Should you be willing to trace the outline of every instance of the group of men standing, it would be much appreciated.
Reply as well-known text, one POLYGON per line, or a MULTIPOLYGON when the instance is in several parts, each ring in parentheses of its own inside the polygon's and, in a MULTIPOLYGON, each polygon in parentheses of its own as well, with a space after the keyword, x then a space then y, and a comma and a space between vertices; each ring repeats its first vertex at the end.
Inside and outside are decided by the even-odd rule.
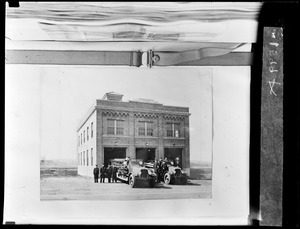
POLYGON ((95 167, 93 171, 94 178, 94 182, 97 183, 98 183, 98 179, 100 178, 100 183, 105 183, 105 178, 108 178, 108 183, 115 182, 117 182, 117 175, 116 177, 117 171, 117 167, 113 166, 110 163, 106 168, 104 164, 103 163, 101 167, 99 170, 98 165, 96 165, 96 169, 95 167))
POLYGON ((159 160, 155 160, 154 166, 155 170, 158 170, 165 169, 169 166, 167 164, 169 161, 171 165, 174 166, 179 166, 180 161, 179 157, 176 157, 174 161, 173 160, 169 160, 166 158, 163 160, 161 157, 159 160))
POLYGON ((161 157, 159 160, 155 160, 154 166, 154 170, 157 175, 158 180, 163 180, 163 176, 166 171, 167 171, 169 166, 179 166, 180 161, 179 157, 176 157, 174 161, 173 160, 169 160, 166 158, 163 160, 161 157))
MULTIPOLYGON (((97 164, 96 167, 93 171, 94 178, 94 182, 98 184, 98 180, 100 177, 100 183, 105 183, 105 178, 108 178, 108 183, 115 182, 117 182, 117 173, 118 169, 116 166, 112 166, 110 162, 107 168, 103 163, 100 169, 99 169, 97 164)), ((180 161, 179 157, 176 157, 174 161, 170 159, 170 161, 166 158, 163 160, 161 157, 159 160, 155 160, 153 167, 154 167, 155 172, 158 176, 159 180, 163 179, 163 175, 165 171, 167 171, 169 166, 179 166, 180 161)), ((122 169, 127 169, 128 162, 131 158, 127 158, 124 162, 124 168, 122 169)))

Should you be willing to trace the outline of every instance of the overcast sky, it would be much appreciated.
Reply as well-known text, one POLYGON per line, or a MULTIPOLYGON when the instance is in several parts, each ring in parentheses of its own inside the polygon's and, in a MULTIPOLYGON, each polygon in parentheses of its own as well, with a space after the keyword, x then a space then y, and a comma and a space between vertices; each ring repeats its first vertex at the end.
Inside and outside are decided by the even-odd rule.
POLYGON ((146 69, 148 68, 120 67, 50 66, 41 66, 39 71, 40 77, 41 120, 40 118, 41 138, 41 155, 48 159, 76 159, 77 147, 77 127, 80 121, 85 115, 96 99, 101 99, 106 92, 114 91, 124 95, 123 101, 126 101, 138 98, 143 98, 152 99, 165 105, 184 106, 190 108, 190 150, 191 160, 211 161, 212 155, 212 91, 211 87, 212 81, 212 68, 158 68, 146 69))

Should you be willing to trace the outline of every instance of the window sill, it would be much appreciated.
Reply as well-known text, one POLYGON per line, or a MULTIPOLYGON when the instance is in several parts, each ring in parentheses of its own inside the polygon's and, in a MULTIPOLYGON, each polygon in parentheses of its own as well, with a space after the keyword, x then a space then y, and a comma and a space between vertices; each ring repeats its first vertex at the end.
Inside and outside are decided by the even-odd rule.
POLYGON ((163 137, 163 139, 167 139, 176 140, 185 140, 185 138, 183 137, 163 137))
POLYGON ((109 135, 105 134, 101 136, 104 137, 122 137, 127 138, 130 136, 126 135, 109 135))
POLYGON ((153 136, 135 136, 135 138, 157 138, 159 137, 153 136))

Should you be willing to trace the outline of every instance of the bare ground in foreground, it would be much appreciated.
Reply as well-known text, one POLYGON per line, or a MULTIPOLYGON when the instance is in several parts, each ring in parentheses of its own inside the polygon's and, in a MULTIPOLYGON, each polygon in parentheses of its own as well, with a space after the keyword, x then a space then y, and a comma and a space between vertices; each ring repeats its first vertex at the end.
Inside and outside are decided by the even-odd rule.
POLYGON ((211 180, 189 180, 187 185, 167 185, 163 183, 156 184, 156 188, 149 188, 147 184, 141 184, 139 188, 131 188, 128 184, 120 182, 116 183, 105 183, 94 183, 93 178, 84 177, 76 175, 78 176, 41 176, 40 183, 41 190, 40 191, 40 199, 43 200, 139 200, 162 199, 178 199, 211 198, 212 189, 211 180))

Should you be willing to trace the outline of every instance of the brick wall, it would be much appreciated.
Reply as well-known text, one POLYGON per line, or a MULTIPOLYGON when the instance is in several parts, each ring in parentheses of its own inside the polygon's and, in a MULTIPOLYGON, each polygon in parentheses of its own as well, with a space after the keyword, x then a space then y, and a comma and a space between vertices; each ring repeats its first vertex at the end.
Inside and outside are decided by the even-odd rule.
POLYGON ((103 136, 102 143, 103 146, 113 146, 111 147, 118 146, 128 146, 129 144, 129 139, 128 135, 127 137, 119 137, 107 136, 103 136))
POLYGON ((164 147, 172 147, 170 146, 175 147, 175 146, 178 147, 185 147, 186 145, 185 139, 183 138, 177 139, 179 138, 164 138, 164 147))
POLYGON ((136 137, 134 141, 135 146, 138 147, 157 147, 159 143, 158 138, 159 137, 136 137))
POLYGON ((123 135, 125 136, 129 136, 129 119, 128 114, 119 113, 115 113, 109 112, 105 113, 105 111, 99 111, 103 113, 102 114, 103 118, 102 117, 103 125, 103 130, 102 130, 104 135, 108 135, 107 128, 108 127, 107 122, 108 124, 107 120, 118 120, 123 121, 124 133, 123 135))
MULTIPOLYGON (((96 149, 96 164, 101 165, 104 161, 104 147, 126 147, 126 156, 130 156, 132 158, 136 158, 136 148, 144 148, 142 147, 156 148, 156 158, 164 157, 164 148, 166 147, 170 148, 175 147, 182 148, 183 168, 189 172, 190 163, 189 142, 189 109, 184 107, 164 106, 161 104, 152 104, 136 102, 131 101, 127 102, 100 100, 96 100, 97 108, 92 117, 88 118, 95 121, 94 127, 95 131, 94 140, 95 138, 94 146, 96 149), (123 135, 111 135, 107 133, 107 119, 123 120, 124 131, 123 135), (138 125, 139 121, 153 122, 153 136, 139 136, 138 131, 138 125), (167 137, 166 127, 166 123, 176 123, 180 124, 180 134, 179 138, 171 137, 167 137)), ((83 168, 83 166, 78 166, 79 174, 90 176, 89 168, 83 168)), ((87 128, 84 124, 82 129, 87 128)), ((86 124, 90 123, 89 119, 86 124)))
MULTIPOLYGON (((163 121, 163 126, 165 127, 167 123, 170 123, 179 124, 180 130, 179 128, 180 134, 180 138, 184 138, 185 136, 185 124, 184 120, 181 120, 184 118, 179 119, 178 117, 180 116, 174 116, 171 118, 164 118, 163 121)), ((164 137, 167 137, 167 129, 165 128, 163 128, 163 133, 164 137)))
POLYGON ((153 124, 153 137, 158 137, 158 117, 149 116, 145 117, 145 115, 141 117, 142 116, 137 115, 133 116, 135 117, 132 123, 129 124, 134 126, 135 134, 136 137, 139 137, 139 133, 138 130, 139 126, 139 122, 152 122, 153 124))

